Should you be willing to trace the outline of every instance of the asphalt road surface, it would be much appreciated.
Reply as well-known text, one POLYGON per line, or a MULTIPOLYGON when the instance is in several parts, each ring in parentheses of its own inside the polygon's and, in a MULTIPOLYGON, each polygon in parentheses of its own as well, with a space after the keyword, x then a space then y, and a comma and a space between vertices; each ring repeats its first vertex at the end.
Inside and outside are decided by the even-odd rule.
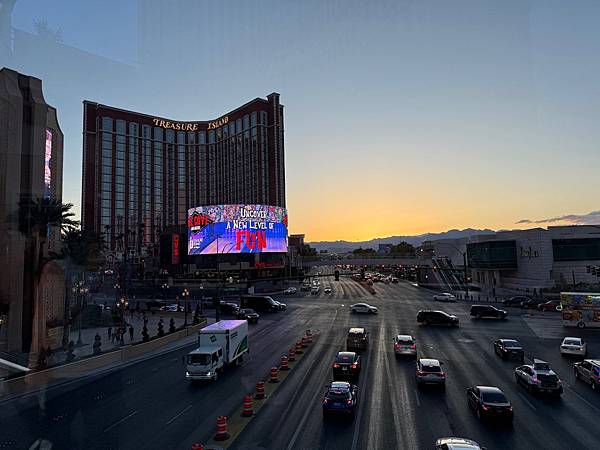
POLYGON ((90 449, 189 449, 194 442, 206 442, 214 432, 216 415, 229 415, 240 406, 244 394, 253 390, 257 379, 266 377, 268 370, 307 328, 321 330, 317 342, 235 442, 232 449, 428 449, 441 436, 469 437, 490 449, 529 449, 598 448, 598 435, 595 424, 600 414, 600 395, 573 377, 570 360, 561 357, 558 350, 560 339, 567 334, 586 338, 590 356, 600 355, 600 331, 565 331, 557 318, 530 318, 515 310, 508 321, 478 321, 469 319, 467 304, 441 304, 431 301, 431 292, 406 284, 375 284, 377 295, 373 296, 353 281, 344 278, 339 282, 323 280, 320 295, 301 294, 284 298, 289 311, 263 316, 259 324, 250 326, 250 354, 243 366, 229 370, 215 383, 193 385, 186 382, 181 358, 192 346, 148 359, 101 376, 87 378, 71 385, 49 389, 44 393, 0 404, 1 448, 27 449, 37 438, 49 439, 55 449, 85 448, 90 449), (321 401, 326 385, 331 379, 331 363, 336 352, 344 349, 346 331, 352 326, 365 326, 371 334, 369 348, 364 354, 360 381, 360 405, 354 421, 322 421, 321 401), (494 354, 491 342, 500 337, 520 339, 527 354, 549 361, 565 383, 565 392, 560 400, 534 397, 515 384, 513 370, 518 363, 499 360, 494 354), (421 355, 441 359, 448 374, 446 391, 416 388, 414 378, 414 360, 395 360, 392 340, 397 332, 416 335, 421 355), (467 405, 465 389, 475 383, 499 386, 512 402, 515 410, 515 420, 512 428, 480 423, 467 405), (425 308, 442 309, 460 316, 461 326, 457 329, 416 326, 416 311, 425 308), (377 315, 351 315, 347 306, 358 301, 366 301, 380 308, 377 315), (328 285, 334 288, 332 294, 324 294, 323 288, 328 285))

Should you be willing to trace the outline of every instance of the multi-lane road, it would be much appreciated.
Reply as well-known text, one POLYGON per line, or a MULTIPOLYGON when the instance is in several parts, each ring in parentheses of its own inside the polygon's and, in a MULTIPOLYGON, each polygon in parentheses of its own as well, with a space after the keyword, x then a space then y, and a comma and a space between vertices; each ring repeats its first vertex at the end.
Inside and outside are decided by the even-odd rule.
MULTIPOLYGON (((215 383, 192 385, 186 382, 181 358, 191 347, 182 348, 114 371, 21 399, 0 404, 1 441, 5 448, 27 448, 39 437, 47 438, 57 448, 110 448, 139 449, 190 448, 193 442, 206 442, 214 432, 216 415, 231 415, 240 405, 244 394, 253 390, 255 384, 306 329, 320 330, 316 343, 231 446, 236 449, 430 449, 440 436, 459 436, 472 438, 490 449, 530 449, 597 448, 599 439, 594 425, 600 415, 600 395, 574 379, 570 361, 560 357, 558 346, 565 333, 557 318, 524 317, 519 309, 504 322, 470 320, 466 304, 439 304, 432 301, 430 292, 405 283, 375 286, 377 293, 374 297, 353 281, 343 278, 339 282, 323 280, 320 295, 301 294, 283 299, 289 305, 286 312, 263 316, 259 325, 250 327, 251 352, 244 365, 227 372, 215 383), (371 334, 369 348, 363 355, 359 407, 354 421, 322 421, 321 400, 326 385, 331 379, 331 364, 336 352, 344 349, 346 332, 352 326, 365 326, 371 334), (517 363, 502 361, 493 354, 492 342, 501 337, 520 339, 527 354, 549 361, 565 382, 565 392, 560 400, 533 397, 515 384, 513 371, 517 363), (414 360, 395 360, 392 339, 398 333, 413 334, 417 338, 420 355, 441 359, 448 374, 446 391, 417 389, 414 380, 414 360), (474 384, 496 385, 502 389, 514 405, 515 415, 514 426, 510 428, 481 423, 467 407, 465 389, 474 384), (426 308, 440 308, 457 315, 462 323, 458 329, 421 327, 416 324, 416 311, 426 308), (366 301, 380 308, 378 315, 351 315, 347 306, 358 301, 366 301), (323 286, 333 287, 332 294, 323 294, 323 286)), ((600 331, 568 332, 587 338, 590 355, 600 355, 600 331)))

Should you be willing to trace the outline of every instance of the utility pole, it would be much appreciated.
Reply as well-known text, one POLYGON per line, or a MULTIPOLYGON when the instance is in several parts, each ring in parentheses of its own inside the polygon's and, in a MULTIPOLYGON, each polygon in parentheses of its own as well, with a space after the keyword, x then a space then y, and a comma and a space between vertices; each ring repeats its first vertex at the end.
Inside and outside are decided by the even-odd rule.
POLYGON ((462 255, 463 256, 464 274, 465 294, 467 301, 469 298, 469 285, 468 281, 467 262, 467 256, 465 251, 462 255))

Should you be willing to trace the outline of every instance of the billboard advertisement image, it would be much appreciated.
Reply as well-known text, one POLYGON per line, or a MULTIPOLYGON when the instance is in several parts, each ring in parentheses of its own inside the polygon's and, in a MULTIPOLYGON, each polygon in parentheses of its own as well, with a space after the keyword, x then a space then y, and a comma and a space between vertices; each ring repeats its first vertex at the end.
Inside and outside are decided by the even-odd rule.
POLYGON ((188 255, 200 255, 238 253, 264 253, 287 252, 288 222, 287 210, 281 207, 262 205, 213 205, 193 208, 188 211, 188 255))

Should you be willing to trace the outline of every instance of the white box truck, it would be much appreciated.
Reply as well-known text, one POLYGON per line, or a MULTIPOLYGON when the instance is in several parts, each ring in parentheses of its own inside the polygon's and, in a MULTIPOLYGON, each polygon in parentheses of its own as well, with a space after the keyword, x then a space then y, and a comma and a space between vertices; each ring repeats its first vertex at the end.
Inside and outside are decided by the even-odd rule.
POLYGON ((219 374, 226 366, 238 363, 249 350, 248 341, 248 322, 244 320, 222 320, 200 330, 198 337, 198 348, 187 354, 186 369, 186 378, 193 381, 198 380, 217 380, 219 374))

